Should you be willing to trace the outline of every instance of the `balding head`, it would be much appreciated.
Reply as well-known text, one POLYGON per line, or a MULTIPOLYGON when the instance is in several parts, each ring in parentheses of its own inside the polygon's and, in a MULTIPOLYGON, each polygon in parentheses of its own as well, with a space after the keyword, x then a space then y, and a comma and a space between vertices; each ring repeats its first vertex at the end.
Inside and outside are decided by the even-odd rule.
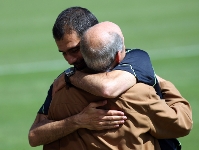
POLYGON ((97 24, 86 31, 83 36, 80 45, 81 43, 81 51, 85 61, 88 67, 96 71, 101 72, 107 71, 112 65, 115 59, 116 55, 118 51, 122 51, 124 48, 124 40, 123 35, 119 26, 111 22, 106 21, 108 22, 104 22, 97 24))
MULTIPOLYGON (((95 42, 97 46, 98 45, 100 41, 101 42, 105 41, 109 39, 111 35, 109 34, 114 33, 118 34, 123 40, 124 38, 122 32, 119 26, 111 22, 105 21, 107 22, 103 22, 99 23, 92 27, 88 29, 84 35, 85 38, 89 41, 90 41, 91 44, 95 44, 95 42)), ((92 46, 96 46, 94 45, 89 45, 92 46)))
POLYGON ((107 21, 105 22, 104 22, 96 24, 96 26, 95 27, 100 29, 100 28, 104 30, 106 32, 114 32, 118 34, 119 35, 124 39, 122 32, 119 26, 114 23, 107 21))

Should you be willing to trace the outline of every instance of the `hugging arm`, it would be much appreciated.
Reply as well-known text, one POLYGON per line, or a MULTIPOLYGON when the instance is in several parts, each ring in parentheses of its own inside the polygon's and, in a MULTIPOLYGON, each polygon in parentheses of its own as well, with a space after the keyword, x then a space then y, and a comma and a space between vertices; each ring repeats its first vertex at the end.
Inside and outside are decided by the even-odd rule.
POLYGON ((149 118, 154 118, 151 122, 152 128, 151 133, 154 137, 159 138, 176 138, 188 135, 192 128, 193 123, 192 116, 192 112, 191 107, 188 101, 181 96, 181 95, 174 85, 170 82, 158 77, 159 82, 161 87, 161 91, 165 100, 159 100, 150 105, 150 110, 152 111, 156 111, 155 116, 153 115, 149 118))
POLYGON ((106 110, 96 109, 96 107, 102 106, 106 104, 106 101, 99 101, 101 102, 91 103, 78 114, 58 121, 50 120, 47 117, 47 115, 41 114, 37 114, 36 118, 33 124, 30 129, 28 137, 29 137, 29 141, 30 145, 34 147, 35 146, 47 144, 65 136, 71 133, 80 128, 86 128, 90 130, 99 130, 115 128, 119 127, 119 125, 124 123, 125 117, 123 112, 114 110, 106 110))
POLYGON ((145 51, 137 49, 133 49, 135 50, 130 50, 126 52, 126 56, 125 57, 112 71, 103 73, 93 74, 88 74, 78 71, 74 72, 76 73, 70 77, 70 80, 72 84, 86 91, 95 95, 104 97, 109 98, 114 98, 121 94, 122 93, 127 90, 138 82, 140 82, 153 86, 155 83, 156 79, 154 71, 149 56, 145 51))
POLYGON ((95 95, 104 97, 109 98, 113 98, 117 96, 131 87, 135 84, 136 84, 136 78, 130 73, 125 71, 119 70, 115 70, 113 71, 104 73, 92 74, 87 74, 83 72, 77 71, 76 72, 73 76, 70 77, 71 82, 77 87, 84 89, 86 91, 95 95))
MULTIPOLYGON (((134 75, 126 71, 120 70, 114 70, 110 72, 101 73, 93 74, 89 74, 78 70, 74 72, 76 73, 70 77, 70 80, 73 85, 90 93, 97 96, 101 96, 107 98, 114 98, 116 97, 131 87, 135 84, 136 84, 137 80, 134 75)), ((54 85, 55 85, 53 89, 53 94, 60 89, 65 86, 65 75, 66 74, 62 73, 59 78, 58 80, 55 80, 54 85)))
POLYGON ((86 128, 92 130, 99 130, 115 128, 119 127, 120 124, 123 124, 126 119, 126 117, 123 112, 114 110, 105 110, 97 109, 97 107, 105 105, 108 101, 103 101, 92 103, 91 103, 80 112, 80 113, 70 117, 57 121, 48 119, 48 110, 49 106, 45 104, 51 104, 47 101, 49 97, 50 98, 53 98, 49 95, 52 95, 52 87, 51 87, 48 93, 47 99, 46 100, 44 104, 46 108, 45 107, 44 112, 40 111, 39 112, 36 116, 35 120, 32 125, 29 131, 28 137, 30 145, 34 147, 36 146, 43 145, 47 144, 65 136, 71 133, 80 128, 86 128))

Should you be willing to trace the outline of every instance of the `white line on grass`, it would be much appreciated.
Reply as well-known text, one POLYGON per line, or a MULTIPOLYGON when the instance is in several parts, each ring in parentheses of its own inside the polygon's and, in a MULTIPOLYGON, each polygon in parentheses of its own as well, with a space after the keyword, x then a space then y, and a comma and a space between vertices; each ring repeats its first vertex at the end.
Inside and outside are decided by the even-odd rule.
MULTIPOLYGON (((64 61, 66 60, 52 60, 50 61, 44 61, 40 62, 26 63, 7 65, 1 65, 0 68, 0 75, 23 74, 30 73, 43 72, 54 71, 59 70, 66 69, 67 65, 68 64, 64 61)), ((150 56, 151 60, 156 60, 172 58, 189 57, 194 56, 198 56, 199 54, 199 45, 193 45, 191 46, 177 47, 164 49, 150 50, 149 51, 147 50, 150 56)))
POLYGON ((62 60, 58 60, 44 61, 40 62, 24 63, 8 65, 1 65, 0 68, 0 75, 4 75, 17 74, 21 74, 32 73, 41 72, 54 71, 62 69, 67 69, 67 67, 63 67, 68 65, 64 59, 62 60))
POLYGON ((178 58, 187 57, 198 56, 199 54, 199 45, 193 45, 189 46, 177 47, 169 48, 165 48, 159 49, 148 51, 148 52, 150 56, 151 60, 156 60, 172 58, 178 58))

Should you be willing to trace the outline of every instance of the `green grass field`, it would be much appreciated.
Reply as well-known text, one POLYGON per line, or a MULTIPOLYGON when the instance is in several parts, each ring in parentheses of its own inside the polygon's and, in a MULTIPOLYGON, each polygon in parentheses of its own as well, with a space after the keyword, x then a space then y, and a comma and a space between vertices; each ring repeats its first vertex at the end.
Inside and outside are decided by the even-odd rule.
POLYGON ((59 1, 41 1, 37 0, 33 1, 17 0, 1 0, 0 9, 0 110, 0 150, 41 150, 43 147, 30 148, 28 141, 28 132, 38 110, 43 103, 49 87, 56 76, 62 71, 68 67, 68 65, 57 51, 57 48, 52 37, 51 30, 54 22, 58 14, 63 10, 71 6, 80 6, 88 8, 98 17, 99 21, 111 21, 118 24, 121 28, 125 37, 125 44, 127 48, 140 48, 146 50, 150 55, 156 73, 162 77, 174 83, 181 93, 190 103, 192 107, 194 124, 192 131, 189 135, 180 139, 183 146, 183 150, 197 150, 199 146, 198 140, 199 126, 199 116, 198 118, 199 108, 199 73, 199 0, 193 0, 188 1, 182 0, 177 2, 172 0, 164 1, 126 1, 106 0, 98 1, 88 1, 85 3, 79 0, 74 0, 71 2, 61 0, 59 1))

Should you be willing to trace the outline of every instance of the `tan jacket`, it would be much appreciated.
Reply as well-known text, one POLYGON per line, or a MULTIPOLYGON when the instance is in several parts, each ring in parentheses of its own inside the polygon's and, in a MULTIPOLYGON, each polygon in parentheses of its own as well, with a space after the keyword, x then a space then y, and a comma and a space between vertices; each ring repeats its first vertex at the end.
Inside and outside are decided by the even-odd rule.
MULTIPOLYGON (((153 87, 140 83, 137 84, 118 97, 113 99, 109 99, 105 109, 111 109, 120 110, 124 112, 128 119, 120 128, 100 131, 95 131, 84 129, 80 129, 59 140, 44 146, 44 150, 68 150, 93 150, 97 149, 106 150, 118 149, 123 150, 133 149, 138 150, 159 150, 160 148, 157 138, 176 138, 187 135, 190 131, 192 127, 192 112, 189 104, 180 94, 174 86, 174 85, 169 82, 164 82, 161 86, 163 94, 166 100, 160 100, 153 87)), ((71 89, 63 88, 55 94, 49 109, 49 119, 60 120, 78 113, 82 111, 90 102, 95 101, 102 100, 103 98, 92 95, 82 90, 72 87, 71 89)))

